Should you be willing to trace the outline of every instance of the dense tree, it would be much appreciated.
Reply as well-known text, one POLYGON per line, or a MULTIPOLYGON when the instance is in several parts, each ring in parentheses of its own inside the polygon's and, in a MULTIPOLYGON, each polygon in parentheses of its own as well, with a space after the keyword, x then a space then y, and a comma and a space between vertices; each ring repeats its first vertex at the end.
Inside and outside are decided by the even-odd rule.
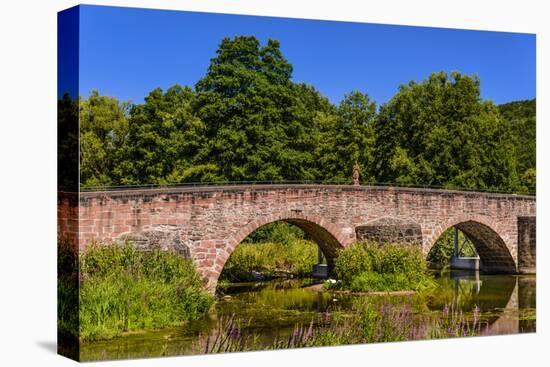
POLYGON ((360 165, 362 176, 362 181, 372 180, 369 174, 372 163, 372 150, 374 146, 373 123, 376 113, 376 104, 370 100, 369 95, 354 91, 344 97, 337 110, 335 115, 326 118, 322 133, 321 145, 323 153, 320 158, 320 162, 326 174, 326 178, 332 181, 349 183, 351 179, 351 171, 355 161, 360 165))
POLYGON ((79 156, 78 155, 79 134, 78 123, 78 100, 66 93, 57 101, 58 111, 58 128, 57 132, 58 143, 57 147, 58 161, 58 172, 57 176, 58 182, 58 190, 63 191, 75 192, 78 191, 79 176, 78 167, 79 156))
POLYGON ((133 106, 130 113, 128 136, 119 153, 120 162, 114 173, 122 184, 126 185, 139 184, 161 184, 193 181, 206 167, 194 164, 203 142, 203 123, 192 113, 191 104, 194 93, 191 89, 175 85, 164 92, 160 89, 153 90, 145 99, 145 103, 133 106))
POLYGON ((509 123, 513 136, 516 152, 517 162, 518 160, 517 168, 523 191, 534 191, 536 182, 536 99, 531 100, 518 101, 507 103, 499 106, 499 110, 503 118, 509 123))
POLYGON ((516 190, 519 185, 513 146, 509 125, 500 117, 497 107, 489 101, 482 101, 480 96, 479 79, 455 72, 450 75, 442 72, 432 74, 428 79, 420 83, 411 82, 407 85, 401 86, 397 94, 386 104, 382 106, 375 124, 376 145, 374 170, 378 180, 393 183, 440 186, 489 190, 516 190))
POLYGON ((216 178, 220 180, 242 181, 253 180, 306 180, 315 179, 316 173, 313 167, 315 141, 312 137, 313 123, 313 111, 309 111, 298 93, 299 89, 291 81, 292 67, 282 55, 277 41, 269 40, 266 46, 260 47, 259 41, 253 37, 237 37, 233 39, 226 38, 221 42, 216 57, 212 59, 206 76, 196 84, 197 97, 195 107, 197 115, 205 122, 206 139, 205 153, 206 163, 216 166, 216 178))
POLYGON ((82 186, 108 186, 114 184, 113 170, 118 162, 118 150, 125 142, 128 132, 128 103, 121 103, 114 97, 101 96, 95 89, 87 99, 81 99, 79 104, 80 114, 80 179, 82 186))

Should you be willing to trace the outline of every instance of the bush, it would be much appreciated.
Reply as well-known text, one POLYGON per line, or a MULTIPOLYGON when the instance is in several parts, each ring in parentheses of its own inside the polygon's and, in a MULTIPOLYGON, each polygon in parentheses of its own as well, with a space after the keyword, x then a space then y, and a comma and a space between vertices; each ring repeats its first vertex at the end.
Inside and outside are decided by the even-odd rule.
POLYGON ((356 275, 365 272, 373 271, 374 263, 378 262, 378 247, 375 243, 360 242, 339 251, 338 256, 335 262, 335 272, 340 279, 346 284, 349 284, 356 275))
POLYGON ((378 273, 385 274, 406 274, 407 277, 415 281, 425 276, 427 271, 427 263, 419 247, 407 245, 393 244, 379 246, 378 256, 376 256, 377 261, 375 262, 373 270, 378 273))
POLYGON ((121 246, 102 246, 93 244, 80 257, 81 284, 80 289, 80 337, 85 340, 108 338, 119 335, 124 332, 148 329, 156 329, 180 324, 185 321, 200 318, 209 310, 214 298, 202 290, 201 283, 191 260, 182 258, 180 254, 158 250, 147 252, 138 251, 129 244, 121 246))
POLYGON ((342 281, 342 287, 357 291, 383 291, 416 290, 425 289, 431 285, 431 278, 427 271, 427 263, 420 249, 411 245, 393 244, 378 245, 374 243, 360 242, 340 251, 335 261, 335 273, 342 281))

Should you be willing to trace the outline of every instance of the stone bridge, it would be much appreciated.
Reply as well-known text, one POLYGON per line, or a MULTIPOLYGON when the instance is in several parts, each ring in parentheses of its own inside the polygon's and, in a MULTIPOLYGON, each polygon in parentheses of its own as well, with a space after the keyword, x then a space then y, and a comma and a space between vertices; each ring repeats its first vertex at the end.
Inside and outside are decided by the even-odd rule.
POLYGON ((535 228, 536 200, 534 196, 427 189, 336 185, 242 185, 143 189, 99 192, 59 193, 58 204, 58 239, 70 242, 82 249, 92 241, 107 243, 118 243, 130 239, 137 247, 171 249, 193 259, 208 288, 214 289, 224 265, 236 246, 251 233, 263 225, 278 221, 288 222, 302 229, 320 246, 330 266, 339 249, 347 246, 359 239, 371 239, 419 244, 426 255, 439 237, 448 229, 455 225, 472 240, 480 256, 483 270, 487 272, 515 273, 526 269, 533 272, 535 264, 535 228))

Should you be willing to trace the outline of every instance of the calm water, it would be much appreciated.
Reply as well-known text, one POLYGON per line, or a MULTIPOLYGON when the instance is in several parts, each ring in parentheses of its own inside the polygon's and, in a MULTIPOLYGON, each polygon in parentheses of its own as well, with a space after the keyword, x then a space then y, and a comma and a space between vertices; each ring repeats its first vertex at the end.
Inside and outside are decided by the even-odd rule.
POLYGON ((534 276, 517 276, 462 274, 455 273, 437 277, 439 287, 436 295, 425 297, 416 295, 400 296, 378 296, 352 295, 307 289, 313 280, 293 280, 235 284, 225 288, 209 315, 202 320, 191 322, 182 327, 129 335, 105 341, 85 343, 81 346, 81 360, 96 360, 149 357, 170 355, 193 354, 192 344, 196 343, 199 334, 203 336, 207 335, 222 322, 226 322, 232 315, 243 323, 242 332, 257 335, 259 345, 270 346, 275 338, 290 334, 297 324, 308 324, 314 319, 319 319, 328 314, 350 314, 354 312, 352 305, 361 297, 376 297, 383 298, 390 303, 404 300, 415 305, 414 310, 420 313, 440 312, 446 305, 452 305, 466 313, 471 312, 477 304, 483 318, 489 322, 489 334, 494 335, 527 332, 534 332, 536 327, 536 282, 534 276))

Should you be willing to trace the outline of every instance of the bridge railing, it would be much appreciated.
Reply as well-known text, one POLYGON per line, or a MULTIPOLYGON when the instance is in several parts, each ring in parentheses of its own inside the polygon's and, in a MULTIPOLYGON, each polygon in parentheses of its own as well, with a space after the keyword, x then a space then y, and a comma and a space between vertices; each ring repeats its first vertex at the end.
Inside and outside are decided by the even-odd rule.
MULTIPOLYGON (((125 190, 137 190, 161 188, 171 188, 223 186, 264 185, 353 185, 352 181, 338 180, 334 181, 330 180, 319 181, 309 180, 262 180, 258 181, 225 181, 203 182, 189 182, 169 184, 151 184, 96 186, 80 186, 80 192, 116 191, 125 190)), ((530 187, 527 191, 518 191, 494 190, 474 188, 467 188, 455 186, 429 185, 410 184, 383 182, 374 182, 366 181, 360 183, 360 186, 367 187, 395 187, 440 190, 447 190, 471 192, 478 192, 504 194, 535 195, 536 191, 534 187, 530 187)))

